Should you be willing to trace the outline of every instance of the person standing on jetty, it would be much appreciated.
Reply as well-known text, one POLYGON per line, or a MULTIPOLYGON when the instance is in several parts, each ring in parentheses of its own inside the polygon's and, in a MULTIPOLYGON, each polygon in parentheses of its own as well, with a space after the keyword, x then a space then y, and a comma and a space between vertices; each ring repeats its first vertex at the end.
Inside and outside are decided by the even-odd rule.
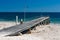
POLYGON ((20 24, 23 24, 23 19, 21 19, 20 22, 20 24))
MULTIPOLYGON (((18 16, 16 16, 16 26, 18 23, 18 16)), ((20 24, 23 24, 23 19, 21 19, 20 22, 20 24)))

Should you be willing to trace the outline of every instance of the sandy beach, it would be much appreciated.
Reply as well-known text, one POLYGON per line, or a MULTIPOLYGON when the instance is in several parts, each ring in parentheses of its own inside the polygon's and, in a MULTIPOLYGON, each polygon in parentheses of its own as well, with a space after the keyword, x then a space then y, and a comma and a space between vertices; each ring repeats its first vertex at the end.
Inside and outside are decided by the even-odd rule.
MULTIPOLYGON (((0 30, 4 28, 6 28, 16 25, 16 22, 8 21, 4 21, 2 22, 1 20, 0 25, 0 30)), ((18 22, 18 24, 19 24, 19 23, 18 22)))
MULTIPOLYGON (((60 24, 55 24, 51 23, 48 25, 40 25, 36 27, 36 30, 31 30, 31 34, 26 34, 19 36, 13 36, 9 37, 11 36, 5 37, 1 37, 0 35, 0 40, 60 40, 60 24)), ((1 26, 0 29, 6 28, 17 24, 13 23, 15 22, 5 22, 7 23, 0 22, 0 26, 1 26), (1 24, 2 24, 3 25, 1 25, 1 24), (8 25, 9 25, 9 26, 8 27, 8 25)))

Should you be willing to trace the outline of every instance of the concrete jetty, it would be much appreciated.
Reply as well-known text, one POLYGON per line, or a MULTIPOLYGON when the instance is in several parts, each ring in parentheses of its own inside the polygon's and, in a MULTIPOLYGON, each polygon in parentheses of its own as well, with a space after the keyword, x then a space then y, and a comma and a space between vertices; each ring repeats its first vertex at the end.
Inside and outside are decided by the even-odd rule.
POLYGON ((38 25, 46 25, 50 23, 49 17, 41 17, 27 22, 25 22, 25 23, 13 26, 11 26, 11 27, 0 30, 0 36, 10 36, 20 34, 26 32, 27 30, 29 34, 30 32, 30 30, 34 28, 38 25))

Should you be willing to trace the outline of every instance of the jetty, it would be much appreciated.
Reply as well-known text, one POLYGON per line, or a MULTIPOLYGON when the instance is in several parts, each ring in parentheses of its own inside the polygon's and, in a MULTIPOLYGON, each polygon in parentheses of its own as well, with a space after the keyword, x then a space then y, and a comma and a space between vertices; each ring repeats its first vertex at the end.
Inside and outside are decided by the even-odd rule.
POLYGON ((10 28, 5 28, 1 30, 0 31, 0 36, 9 36, 18 35, 26 32, 29 33, 30 31, 31 30, 35 28, 36 26, 41 25, 46 25, 50 23, 50 21, 49 17, 41 17, 27 22, 25 22, 22 24, 17 25, 9 27, 10 28))

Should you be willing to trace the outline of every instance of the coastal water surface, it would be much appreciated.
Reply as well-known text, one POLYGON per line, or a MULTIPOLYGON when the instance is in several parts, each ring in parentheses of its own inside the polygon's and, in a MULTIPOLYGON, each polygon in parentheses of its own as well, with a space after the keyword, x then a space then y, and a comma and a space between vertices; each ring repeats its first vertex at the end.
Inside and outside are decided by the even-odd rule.
POLYGON ((26 12, 24 13, 24 12, 0 12, 0 21, 15 21, 17 15, 19 17, 19 21, 20 21, 20 19, 23 19, 24 21, 29 21, 41 17, 41 16, 49 16, 50 17, 50 20, 52 23, 60 23, 60 12, 26 12), (25 16, 24 16, 25 15, 25 16), (24 19, 25 19, 25 20, 24 19))

